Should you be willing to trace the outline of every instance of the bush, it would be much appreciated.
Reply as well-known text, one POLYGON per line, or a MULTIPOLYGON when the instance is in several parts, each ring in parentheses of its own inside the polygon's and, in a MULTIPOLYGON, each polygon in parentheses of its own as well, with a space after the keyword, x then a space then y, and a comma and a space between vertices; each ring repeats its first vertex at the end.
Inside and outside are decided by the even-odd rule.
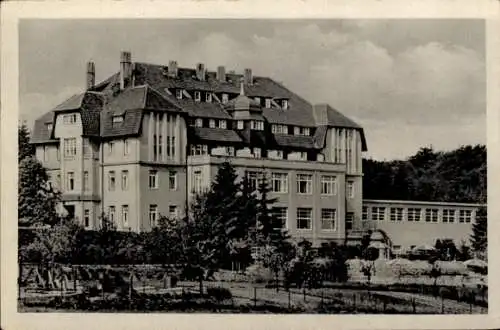
POLYGON ((232 294, 230 290, 226 288, 213 287, 209 288, 207 288, 207 295, 212 298, 219 302, 232 299, 232 294))
POLYGON ((260 264, 256 264, 249 266, 246 270, 247 275, 249 276, 249 280, 253 283, 267 283, 273 280, 274 279, 273 272, 268 268, 267 268, 260 264))

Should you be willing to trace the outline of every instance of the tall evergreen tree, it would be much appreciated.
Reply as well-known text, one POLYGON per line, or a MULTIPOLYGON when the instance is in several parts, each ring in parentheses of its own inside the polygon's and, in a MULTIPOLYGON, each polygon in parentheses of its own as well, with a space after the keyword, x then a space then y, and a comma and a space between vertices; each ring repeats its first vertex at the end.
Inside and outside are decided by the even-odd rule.
POLYGON ((473 224, 472 229, 471 242, 473 250, 478 254, 483 255, 487 252, 487 211, 486 207, 481 207, 476 214, 476 222, 473 224))
POLYGON ((18 160, 19 162, 24 159, 28 157, 31 157, 35 155, 35 151, 34 147, 30 142, 30 136, 29 131, 25 124, 22 124, 22 125, 18 127, 18 160))

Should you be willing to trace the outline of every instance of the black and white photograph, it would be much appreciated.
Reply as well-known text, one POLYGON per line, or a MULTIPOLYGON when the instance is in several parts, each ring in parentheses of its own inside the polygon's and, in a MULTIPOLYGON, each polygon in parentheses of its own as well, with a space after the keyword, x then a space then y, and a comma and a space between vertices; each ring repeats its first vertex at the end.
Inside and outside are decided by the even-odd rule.
POLYGON ((17 275, 17 313, 260 314, 323 314, 488 315, 487 108, 486 20, 470 18, 374 18, 240 19, 223 18, 65 19, 20 19, 18 25, 18 61, 17 275))

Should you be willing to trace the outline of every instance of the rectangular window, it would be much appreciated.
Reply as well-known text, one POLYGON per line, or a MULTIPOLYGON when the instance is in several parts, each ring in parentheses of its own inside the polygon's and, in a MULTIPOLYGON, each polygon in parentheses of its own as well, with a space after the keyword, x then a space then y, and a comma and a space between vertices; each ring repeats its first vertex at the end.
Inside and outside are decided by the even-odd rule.
POLYGON ((89 189, 89 173, 88 171, 84 171, 83 182, 83 189, 84 191, 88 191, 89 189))
POLYGON ((84 211, 84 225, 87 229, 90 225, 90 210, 86 209, 84 211))
POLYGON ((353 228, 354 217, 354 213, 352 212, 347 212, 346 215, 345 229, 348 230, 352 230, 353 228))
POLYGON ((122 205, 122 219, 123 227, 128 227, 129 206, 127 205, 122 205))
POLYGON ((178 99, 182 99, 183 97, 183 90, 181 89, 176 89, 176 98, 178 99))
POLYGON ((49 159, 49 152, 48 154, 49 148, 46 146, 44 146, 43 149, 43 158, 44 162, 47 162, 49 159))
POLYGON ((215 128, 215 121, 214 119, 210 119, 209 122, 209 128, 215 128))
POLYGON ((348 181, 347 184, 347 197, 350 198, 354 198, 354 182, 352 181, 348 181))
POLYGON ((238 120, 237 123, 237 129, 239 130, 243 130, 244 128, 244 122, 240 120, 238 120))
POLYGON ((177 188, 177 173, 174 171, 169 171, 169 189, 172 190, 176 190, 177 188))
POLYGON ((272 187, 272 192, 279 193, 287 193, 288 191, 288 174, 284 173, 272 173, 271 183, 272 187))
POLYGON ((63 120, 64 124, 75 124, 76 122, 76 114, 66 114, 65 116, 64 114, 63 120))
POLYGON ((158 213, 158 209, 157 205, 153 204, 152 203, 149 207, 149 219, 150 225, 151 227, 155 227, 157 225, 158 213))
POLYGON ((311 230, 312 228, 312 209, 310 208, 298 208, 297 211, 297 229, 307 230, 311 230))
POLYGON ((426 209, 425 214, 425 221, 428 222, 438 222, 438 209, 426 209))
POLYGON ((90 142, 87 138, 83 138, 82 140, 83 146, 83 153, 85 158, 89 158, 91 154, 90 142))
POLYGON ((258 102, 256 103, 261 104, 261 100, 260 97, 256 97, 254 98, 255 102, 258 102))
POLYGON ((208 91, 205 95, 205 101, 208 103, 212 102, 212 94, 209 92, 208 91))
POLYGON ((472 219, 472 211, 470 210, 460 210, 459 213, 459 222, 462 223, 470 223, 472 219))
POLYGON ((362 209, 362 220, 364 221, 368 220, 368 207, 364 206, 362 209))
POLYGON ((48 123, 46 124, 47 130, 49 133, 51 135, 53 127, 53 124, 52 123, 48 123))
POLYGON ((386 208, 384 207, 372 207, 372 220, 377 221, 384 221, 385 219, 386 208))
POLYGON ((266 98, 265 101, 265 108, 271 108, 271 100, 270 98, 266 98))
POLYGON ((157 136, 155 133, 153 136, 153 159, 156 160, 158 159, 158 141, 157 136))
POLYGON ((72 157, 76 156, 76 138, 65 138, 64 141, 64 156, 67 157, 72 157))
POLYGON ((253 148, 253 153, 255 158, 261 158, 261 149, 259 148, 253 148))
POLYGON ((321 212, 321 229, 324 230, 336 230, 336 209, 322 209, 321 212))
POLYGON ((108 175, 109 181, 109 191, 114 191, 115 189, 116 183, 115 172, 113 171, 109 171, 108 175))
POLYGON ((224 129, 228 128, 227 127, 227 123, 226 120, 219 120, 219 128, 224 129))
POLYGON ((119 115, 120 116, 113 116, 112 119, 112 124, 117 124, 122 123, 124 119, 123 116, 119 115))
POLYGON ((199 118, 198 117, 195 121, 195 127, 199 127, 199 128, 203 127, 203 119, 199 118))
POLYGON ((285 207, 273 207, 272 209, 274 217, 275 215, 276 220, 278 220, 281 225, 280 229, 281 228, 285 228, 287 227, 288 215, 287 208, 285 207))
POLYGON ((455 210, 453 209, 444 209, 443 212, 443 220, 442 218, 443 223, 452 223, 454 222, 455 214, 455 210))
POLYGON ((159 185, 158 172, 155 170, 150 170, 149 173, 149 188, 152 189, 158 189, 159 185))
POLYGON ((288 109, 288 100, 284 99, 283 101, 282 99, 282 107, 284 110, 288 109))
POLYGON ((336 178, 333 176, 321 176, 321 194, 324 195, 334 195, 337 193, 336 184, 336 178))
POLYGON ((195 91, 194 94, 194 98, 196 102, 200 102, 201 100, 201 93, 199 91, 195 91))
POLYGON ((225 151, 227 156, 233 156, 235 155, 235 151, 234 147, 233 147, 229 146, 231 147, 226 147, 226 150, 225 151))
POLYGON ((262 179, 262 173, 254 171, 247 171, 247 177, 250 188, 250 189, 254 191, 258 189, 260 182, 261 177, 262 179))
POLYGON ((303 135, 308 136, 310 136, 310 128, 307 128, 307 127, 303 129, 303 135))
POLYGON ((283 156, 283 151, 279 150, 277 151, 276 152, 276 158, 279 159, 283 159, 284 155, 283 156))
POLYGON ((128 170, 123 170, 122 173, 121 182, 122 190, 128 190, 129 181, 128 178, 129 178, 128 174, 129 174, 128 170))
POLYGON ((124 139, 123 144, 124 142, 124 155, 128 155, 130 152, 129 144, 129 140, 128 139, 124 139))
POLYGON ((108 147, 108 154, 111 156, 113 154, 114 148, 114 142, 109 142, 108 147))
POLYGON ((191 153, 191 155, 207 155, 208 153, 208 146, 206 145, 191 145, 190 151, 191 153))
POLYGON ((254 130, 263 131, 264 129, 264 122, 262 121, 253 121, 252 119, 251 124, 251 129, 254 130))
POLYGON ((421 217, 421 209, 419 208, 408 208, 407 215, 408 221, 413 221, 417 222, 420 221, 421 217))
POLYGON ((393 221, 402 221, 403 219, 403 208, 391 208, 390 211, 390 220, 393 221))
POLYGON ((196 170, 193 174, 193 192, 197 194, 201 193, 202 191, 202 173, 200 170, 196 170))
POLYGON ((222 95, 222 103, 225 104, 228 102, 229 98, 228 99, 228 94, 224 93, 222 95))
POLYGON ((313 189, 312 184, 312 178, 313 176, 309 174, 297 174, 297 193, 302 194, 311 194, 313 189))
POLYGON ((113 224, 115 224, 115 219, 116 221, 115 216, 116 210, 115 206, 109 206, 109 213, 108 211, 109 221, 113 224))
POLYGON ((178 210, 176 205, 170 205, 169 208, 169 218, 174 219, 178 217, 178 210))
POLYGON ((68 172, 67 175, 67 188, 70 192, 71 191, 75 189, 75 179, 74 172, 68 172))

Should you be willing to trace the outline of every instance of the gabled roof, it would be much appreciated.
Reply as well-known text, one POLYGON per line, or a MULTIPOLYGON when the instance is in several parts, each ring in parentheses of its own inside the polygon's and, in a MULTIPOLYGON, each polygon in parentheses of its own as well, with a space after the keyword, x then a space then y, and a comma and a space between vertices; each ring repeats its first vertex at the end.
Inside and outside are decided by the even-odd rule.
POLYGON ((54 141, 52 137, 53 136, 52 132, 48 130, 47 123, 54 123, 55 113, 52 111, 46 113, 37 119, 35 121, 33 131, 31 135, 31 143, 37 144, 38 143, 45 143, 49 142, 54 141))

